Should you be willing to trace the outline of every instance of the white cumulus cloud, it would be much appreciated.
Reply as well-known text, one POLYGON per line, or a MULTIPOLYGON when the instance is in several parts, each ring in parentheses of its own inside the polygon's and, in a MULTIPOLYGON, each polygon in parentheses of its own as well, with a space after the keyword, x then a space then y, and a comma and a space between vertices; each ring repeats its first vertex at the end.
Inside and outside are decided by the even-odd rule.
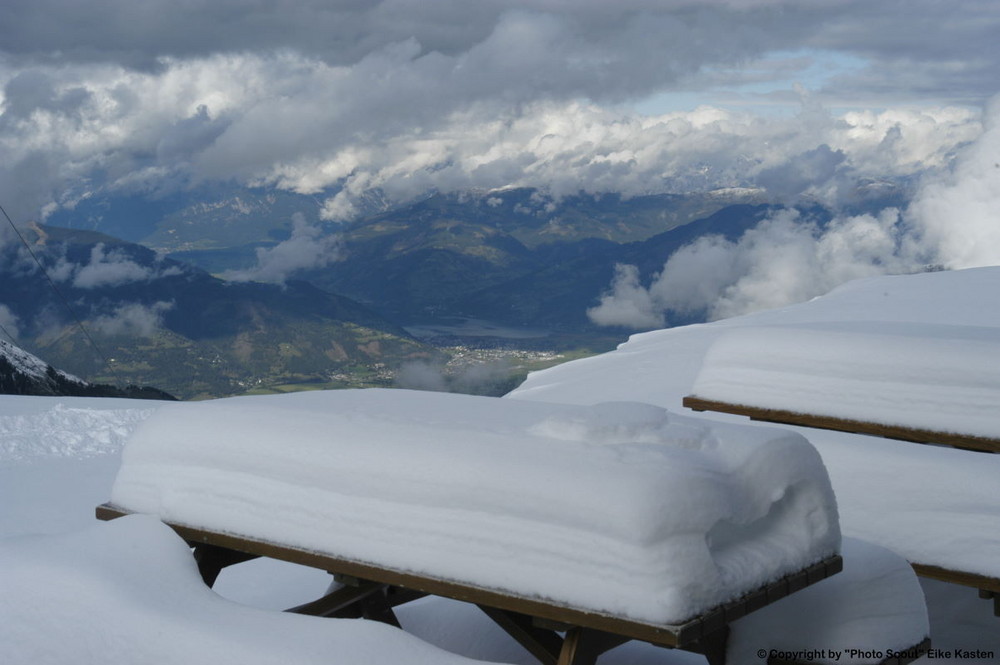
MULTIPOLYGON (((668 322, 671 314, 702 315, 709 319, 724 318, 803 301, 822 294, 847 281, 868 276, 919 271, 934 267, 956 269, 1000 264, 1000 132, 1000 98, 987 112, 985 131, 969 144, 956 146, 954 159, 946 162, 951 168, 926 171, 911 205, 903 211, 888 207, 877 214, 839 215, 823 225, 790 208, 768 217, 733 241, 716 235, 702 237, 674 252, 647 286, 641 283, 635 267, 620 267, 610 289, 588 313, 593 322, 603 325, 630 325, 636 328, 654 327, 657 316, 668 322)), ((881 143, 892 143, 893 149, 916 160, 947 159, 947 155, 916 146, 929 144, 921 137, 913 147, 903 147, 903 130, 898 124, 885 133, 881 143)), ((861 133, 873 131, 877 116, 866 114, 860 117, 861 133)), ((807 159, 831 165, 842 160, 819 154, 807 159)), ((918 119, 914 134, 922 136, 927 120, 918 119)))
POLYGON ((91 325, 97 331, 110 336, 150 337, 163 327, 163 315, 175 306, 172 302, 159 301, 150 305, 146 305, 139 303, 125 303, 118 306, 113 313, 99 316, 92 320, 91 325))
POLYGON ((274 283, 283 283, 294 273, 301 270, 323 267, 338 260, 341 252, 340 237, 335 235, 325 234, 320 227, 309 224, 301 213, 295 213, 292 217, 293 226, 291 237, 270 248, 260 248, 256 249, 257 265, 250 269, 229 271, 223 274, 224 278, 233 281, 254 281, 274 283))
POLYGON ((946 267, 956 269, 1000 264, 1000 98, 994 101, 988 116, 987 129, 975 143, 962 153, 952 174, 930 181, 923 187, 911 206, 910 213, 918 235, 913 241, 931 252, 934 261, 946 267))

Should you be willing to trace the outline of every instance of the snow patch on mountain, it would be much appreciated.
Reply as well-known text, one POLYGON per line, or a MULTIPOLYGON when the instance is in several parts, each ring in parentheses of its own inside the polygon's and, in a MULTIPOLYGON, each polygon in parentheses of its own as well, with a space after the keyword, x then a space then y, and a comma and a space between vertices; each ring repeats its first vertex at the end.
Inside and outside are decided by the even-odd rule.
POLYGON ((52 370, 64 379, 83 385, 87 383, 78 377, 60 370, 53 370, 50 365, 32 354, 4 340, 0 340, 0 359, 6 360, 15 370, 38 380, 46 380, 52 370))

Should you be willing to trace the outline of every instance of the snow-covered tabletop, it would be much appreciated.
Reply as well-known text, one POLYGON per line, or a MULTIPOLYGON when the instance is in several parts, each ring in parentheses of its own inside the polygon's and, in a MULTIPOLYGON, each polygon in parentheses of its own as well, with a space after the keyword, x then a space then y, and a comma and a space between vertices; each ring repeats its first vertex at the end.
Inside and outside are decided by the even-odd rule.
POLYGON ((693 397, 727 404, 942 433, 945 441, 960 435, 1000 441, 1000 328, 922 323, 827 322, 822 325, 755 326, 734 329, 719 337, 707 352, 691 393, 693 397))
POLYGON ((672 413, 649 404, 611 403, 585 407, 408 391, 367 390, 318 392, 164 405, 141 425, 127 444, 111 498, 117 507, 156 515, 168 522, 274 542, 388 568, 656 624, 676 624, 836 553, 840 542, 836 505, 825 469, 813 447, 800 435, 783 430, 717 423, 672 413))

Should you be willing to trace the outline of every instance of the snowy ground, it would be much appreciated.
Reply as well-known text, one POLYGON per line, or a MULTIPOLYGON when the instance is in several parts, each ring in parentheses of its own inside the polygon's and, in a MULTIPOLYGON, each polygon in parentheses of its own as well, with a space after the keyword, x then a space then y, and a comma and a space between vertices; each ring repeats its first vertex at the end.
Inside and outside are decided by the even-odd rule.
MULTIPOLYGON (((494 662, 533 663, 533 659, 474 608, 447 600, 425 599, 398 610, 407 634, 365 622, 290 616, 273 612, 320 595, 330 579, 324 572, 267 561, 254 561, 224 571, 214 592, 202 588, 182 543, 152 520, 139 518, 95 525, 92 507, 109 499, 125 438, 150 413, 151 403, 120 400, 1 397, 0 414, 0 663, 244 662, 431 663, 461 662, 427 643, 466 657, 494 662)), ((840 322, 950 323, 1000 329, 1000 308, 986 306, 1000 290, 1000 271, 988 269, 861 281, 808 304, 717 323, 639 335, 615 352, 536 373, 512 398, 587 405, 609 401, 641 401, 681 412, 680 399, 691 390, 707 349, 718 335, 735 327, 840 322)), ((1000 456, 841 434, 801 430, 820 451, 837 495, 844 533, 932 563, 948 556, 949 564, 1000 575, 1000 493, 995 491, 1000 456)), ((844 543, 847 566, 836 587, 815 590, 824 600, 822 613, 814 602, 755 617, 761 625, 736 628, 759 642, 742 641, 740 663, 760 663, 751 647, 791 649, 810 630, 807 645, 819 649, 862 647, 849 641, 878 641, 921 619, 900 609, 919 607, 919 599, 909 595, 899 559, 881 548, 850 539, 844 543)), ((1000 621, 974 590, 932 582, 923 583, 935 647, 946 651, 980 649, 1000 656, 1000 621)), ((606 654, 601 664, 704 663, 699 656, 632 643, 606 654)), ((998 662, 994 659, 938 658, 934 662, 998 662)), ((747 423, 746 419, 710 414, 714 420, 747 423)))

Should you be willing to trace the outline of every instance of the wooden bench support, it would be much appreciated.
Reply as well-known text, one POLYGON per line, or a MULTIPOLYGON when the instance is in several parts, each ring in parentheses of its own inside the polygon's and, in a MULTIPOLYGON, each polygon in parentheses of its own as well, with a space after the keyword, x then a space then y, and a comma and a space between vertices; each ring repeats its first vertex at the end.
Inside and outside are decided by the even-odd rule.
POLYGON ((599 656, 607 651, 631 640, 620 635, 615 635, 587 628, 575 627, 566 632, 557 665, 595 665, 599 656))
POLYGON ((286 612, 324 617, 349 618, 361 618, 361 601, 374 594, 379 593, 384 589, 386 585, 373 582, 367 582, 358 586, 342 586, 316 600, 285 610, 286 612))
POLYGON ((259 556, 209 544, 201 543, 193 545, 194 549, 193 554, 203 580, 208 587, 213 587, 222 569, 226 567, 257 558, 259 556))
POLYGON ((980 588, 979 593, 980 598, 990 600, 988 599, 993 599, 993 610, 994 616, 1000 617, 1000 593, 980 588))
MULTIPOLYGON (((542 600, 400 571, 270 542, 176 524, 167 524, 193 546, 203 579, 211 586, 223 567, 262 556, 329 571, 341 585, 317 600, 291 608, 290 612, 327 617, 362 617, 400 626, 392 608, 425 595, 435 595, 475 604, 545 665, 593 665, 602 653, 631 640, 641 640, 660 647, 685 649, 706 655, 709 665, 724 665, 729 622, 841 571, 844 562, 836 554, 678 625, 653 624, 554 604, 542 600)), ((106 503, 96 509, 98 519, 109 520, 130 514, 126 511, 106 503)))
POLYGON ((388 600, 386 592, 388 587, 383 586, 378 592, 368 595, 360 601, 361 609, 361 618, 377 621, 401 628, 399 621, 392 609, 392 606, 388 600))
POLYGON ((727 648, 730 629, 728 624, 721 627, 704 637, 689 649, 704 654, 709 665, 725 665, 727 648))
POLYGON ((537 627, 531 616, 511 611, 507 611, 483 605, 477 605, 481 610, 544 665, 557 665, 560 652, 563 646, 563 639, 554 631, 537 627))
POLYGON ((380 621, 400 628, 399 622, 392 608, 424 596, 425 594, 369 581, 360 581, 355 585, 349 586, 345 585, 335 589, 317 600, 285 610, 286 612, 333 618, 362 618, 380 621))

